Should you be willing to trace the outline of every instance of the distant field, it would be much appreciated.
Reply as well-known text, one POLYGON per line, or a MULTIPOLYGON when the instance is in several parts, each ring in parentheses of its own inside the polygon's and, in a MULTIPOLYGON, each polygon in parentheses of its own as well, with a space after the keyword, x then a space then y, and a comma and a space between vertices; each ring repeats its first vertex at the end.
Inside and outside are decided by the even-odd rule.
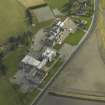
MULTIPOLYGON (((100 45, 100 50, 102 54, 103 59, 105 59, 105 0, 100 0, 100 4, 99 4, 99 11, 98 11, 98 14, 99 16, 98 17, 97 29, 99 30, 97 31, 97 37, 98 37, 99 45, 100 45)), ((105 60, 104 61, 105 61, 105 60)))
POLYGON ((27 31, 27 27, 25 17, 25 13, 24 9, 20 4, 15 1, 17 0, 0 0, 0 43, 4 42, 6 40, 11 36, 13 36, 25 31, 26 29, 27 31))
POLYGON ((18 0, 21 4, 25 6, 26 8, 36 6, 45 4, 45 1, 43 0, 18 0))
POLYGON ((60 9, 70 0, 45 0, 51 7, 52 8, 56 8, 60 9))
POLYGON ((65 43, 67 43, 73 45, 77 45, 85 33, 83 32, 85 31, 78 29, 80 30, 78 30, 74 33, 70 33, 70 35, 65 39, 65 43))
POLYGON ((99 14, 97 26, 98 30, 98 34, 97 35, 101 38, 100 42, 101 40, 102 46, 105 50, 105 0, 101 0, 100 2, 99 9, 99 14), (99 33, 100 33, 100 34, 99 35, 99 33))

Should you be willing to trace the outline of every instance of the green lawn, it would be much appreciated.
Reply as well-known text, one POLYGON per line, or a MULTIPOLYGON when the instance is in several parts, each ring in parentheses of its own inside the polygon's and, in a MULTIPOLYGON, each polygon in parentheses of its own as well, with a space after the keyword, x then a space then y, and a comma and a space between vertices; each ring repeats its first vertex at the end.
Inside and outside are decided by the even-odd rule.
POLYGON ((16 35, 21 33, 22 32, 26 31, 28 27, 26 22, 25 13, 25 9, 16 1, 18 0, 0 0, 0 43, 5 42, 3 41, 7 40, 8 37, 16 35))
POLYGON ((62 9, 62 7, 69 1, 67 0, 46 0, 44 1, 48 2, 49 6, 51 6, 51 8, 55 8, 62 9))
POLYGON ((78 29, 75 33, 70 33, 70 35, 65 39, 65 43, 67 43, 73 45, 77 45, 85 33, 83 30, 78 29))

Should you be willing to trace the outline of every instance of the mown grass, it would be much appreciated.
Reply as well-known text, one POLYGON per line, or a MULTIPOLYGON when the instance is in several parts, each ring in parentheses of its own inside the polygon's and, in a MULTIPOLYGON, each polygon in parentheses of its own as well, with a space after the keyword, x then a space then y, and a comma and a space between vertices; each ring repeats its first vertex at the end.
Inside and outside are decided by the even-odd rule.
POLYGON ((66 38, 64 42, 69 44, 72 45, 77 45, 85 33, 83 30, 79 29, 74 33, 70 33, 70 35, 66 38))

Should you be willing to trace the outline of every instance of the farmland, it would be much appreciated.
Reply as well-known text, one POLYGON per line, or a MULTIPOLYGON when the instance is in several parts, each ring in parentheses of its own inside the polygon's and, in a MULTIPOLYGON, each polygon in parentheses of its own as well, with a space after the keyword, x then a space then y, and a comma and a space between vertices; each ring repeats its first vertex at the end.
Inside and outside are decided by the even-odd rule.
POLYGON ((25 18, 25 13, 24 8, 17 3, 16 0, 0 0, 0 43, 2 43, 7 40, 10 36, 15 36, 13 35, 17 36, 16 35, 21 33, 22 32, 26 31, 28 27, 27 26, 25 18))
POLYGON ((36 6, 45 4, 45 1, 43 0, 18 0, 23 6, 27 8, 35 6, 34 7, 36 6))
POLYGON ((105 59, 105 17, 104 19, 105 15, 104 13, 105 9, 105 0, 101 0, 100 5, 99 3, 99 8, 98 15, 99 13, 98 19, 97 28, 98 32, 97 30, 97 35, 99 43, 100 49, 103 59, 105 59))

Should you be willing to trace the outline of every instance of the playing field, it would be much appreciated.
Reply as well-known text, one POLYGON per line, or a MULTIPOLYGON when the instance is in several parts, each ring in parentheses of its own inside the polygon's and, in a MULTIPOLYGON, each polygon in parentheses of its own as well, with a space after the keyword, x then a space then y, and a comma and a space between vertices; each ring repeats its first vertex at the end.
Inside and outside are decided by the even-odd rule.
POLYGON ((19 2, 27 8, 31 7, 35 6, 33 7, 45 4, 45 1, 43 0, 18 0, 19 2))
POLYGON ((4 42, 6 40, 11 36, 13 36, 21 33, 22 32, 23 32, 28 29, 27 28, 25 17, 25 12, 23 7, 15 0, 0 0, 0 43, 4 42))

